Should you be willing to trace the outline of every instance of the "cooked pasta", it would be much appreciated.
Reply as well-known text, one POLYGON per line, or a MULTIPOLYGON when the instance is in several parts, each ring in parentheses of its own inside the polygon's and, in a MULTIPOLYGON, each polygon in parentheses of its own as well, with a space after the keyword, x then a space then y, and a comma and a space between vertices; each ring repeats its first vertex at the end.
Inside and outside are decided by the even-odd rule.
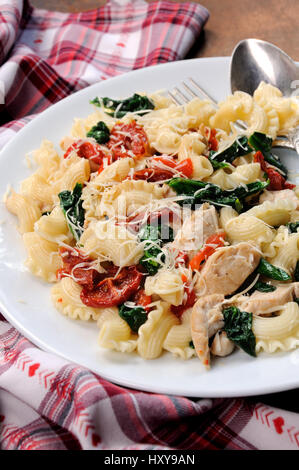
POLYGON ((95 111, 85 118, 75 119, 70 134, 61 140, 59 153, 47 139, 31 155, 36 170, 21 183, 19 192, 11 190, 6 197, 6 208, 15 216, 27 253, 25 264, 31 273, 52 284, 51 297, 56 309, 71 320, 96 321, 99 331, 98 344, 101 348, 140 355, 144 359, 153 359, 167 353, 186 360, 197 357, 207 369, 216 356, 229 356, 237 347, 254 356, 260 352, 288 351, 299 346, 299 188, 287 181, 287 169, 271 151, 272 139, 299 124, 299 106, 297 100, 283 97, 279 90, 262 82, 253 96, 237 91, 220 103, 217 109, 208 101, 197 98, 182 106, 177 106, 166 96, 158 92, 117 99, 96 97, 93 101, 95 111), (247 130, 239 134, 235 123, 239 119, 247 124, 247 130))

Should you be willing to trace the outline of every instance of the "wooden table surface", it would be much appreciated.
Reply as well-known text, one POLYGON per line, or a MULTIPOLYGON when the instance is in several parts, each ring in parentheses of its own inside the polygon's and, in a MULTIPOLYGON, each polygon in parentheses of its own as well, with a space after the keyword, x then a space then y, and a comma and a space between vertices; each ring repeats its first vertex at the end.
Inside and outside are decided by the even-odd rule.
MULTIPOLYGON (((210 18, 205 28, 205 32, 190 52, 189 57, 229 56, 237 42, 245 38, 254 37, 269 41, 281 48, 295 60, 299 60, 299 0, 201 0, 197 2, 205 6, 210 12, 210 18)), ((41 8, 66 12, 77 12, 84 11, 104 5, 106 0, 31 0, 32 5, 41 8)), ((291 391, 249 398, 255 402, 260 401, 269 405, 299 413, 298 389, 291 391)))
MULTIPOLYGON (((196 3, 200 3, 210 11, 210 18, 200 39, 190 52, 189 57, 229 56, 237 43, 244 38, 253 37, 269 41, 281 48, 295 60, 299 60, 299 0, 192 0, 196 3)), ((95 8, 106 4, 105 0, 31 0, 32 4, 37 7, 67 12, 77 12, 95 8)))

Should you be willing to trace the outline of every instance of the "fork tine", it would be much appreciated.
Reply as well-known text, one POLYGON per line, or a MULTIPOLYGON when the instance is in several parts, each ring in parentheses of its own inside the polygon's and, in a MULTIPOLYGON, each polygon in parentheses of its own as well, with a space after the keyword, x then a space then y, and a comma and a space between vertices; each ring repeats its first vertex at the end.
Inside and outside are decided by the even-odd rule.
POLYGON ((174 89, 181 99, 187 103, 191 100, 180 90, 178 89, 180 88, 175 87, 174 89))
MULTIPOLYGON (((211 97, 208 93, 203 90, 200 86, 193 78, 189 77, 190 82, 198 89, 203 96, 204 96, 214 104, 218 106, 218 104, 216 100, 211 97)), ((188 85, 184 84, 187 89, 189 89, 191 93, 192 91, 193 96, 199 96, 194 93, 194 92, 188 85)))
POLYGON ((175 104, 179 106, 183 105, 182 104, 172 92, 168 91, 168 94, 173 102, 175 104))

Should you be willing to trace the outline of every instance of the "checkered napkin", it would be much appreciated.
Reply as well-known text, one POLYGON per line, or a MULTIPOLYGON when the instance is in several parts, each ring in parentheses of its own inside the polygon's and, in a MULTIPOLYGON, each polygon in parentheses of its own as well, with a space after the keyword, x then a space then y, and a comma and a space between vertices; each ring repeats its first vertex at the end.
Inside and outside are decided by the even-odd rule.
MULTIPOLYGON (((0 448, 5 449, 183 449, 299 449, 299 426, 297 414, 243 399, 207 399, 193 400, 181 397, 152 394, 123 388, 110 383, 86 369, 54 355, 40 350, 25 338, 0 315, 0 448)), ((25 0, 0 0, 0 95, 5 94, 5 107, 0 105, 0 147, 6 142, 37 113, 73 92, 101 80, 138 68, 183 58, 194 42, 208 18, 208 11, 198 4, 158 2, 147 4, 141 1, 110 3, 102 8, 81 14, 65 14, 33 9, 25 0)))

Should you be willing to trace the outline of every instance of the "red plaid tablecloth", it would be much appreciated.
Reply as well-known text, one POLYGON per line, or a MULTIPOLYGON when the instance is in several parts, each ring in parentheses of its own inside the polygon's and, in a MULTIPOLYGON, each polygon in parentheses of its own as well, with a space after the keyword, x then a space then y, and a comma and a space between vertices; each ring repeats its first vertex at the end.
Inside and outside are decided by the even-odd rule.
MULTIPOLYGON (((0 316, 0 445, 2 449, 254 449, 299 449, 299 423, 298 414, 262 404, 252 399, 191 399, 147 393, 123 388, 110 383, 86 369, 38 349, 0 316)), ((93 83, 133 69, 182 58, 186 55, 208 18, 208 11, 198 4, 158 2, 147 4, 140 0, 124 4, 124 0, 112 3, 93 11, 77 14, 65 14, 32 9, 26 0, 0 0, 0 100, 3 81, 6 106, 0 105, 0 147, 12 137, 32 116, 71 93, 93 83)))

